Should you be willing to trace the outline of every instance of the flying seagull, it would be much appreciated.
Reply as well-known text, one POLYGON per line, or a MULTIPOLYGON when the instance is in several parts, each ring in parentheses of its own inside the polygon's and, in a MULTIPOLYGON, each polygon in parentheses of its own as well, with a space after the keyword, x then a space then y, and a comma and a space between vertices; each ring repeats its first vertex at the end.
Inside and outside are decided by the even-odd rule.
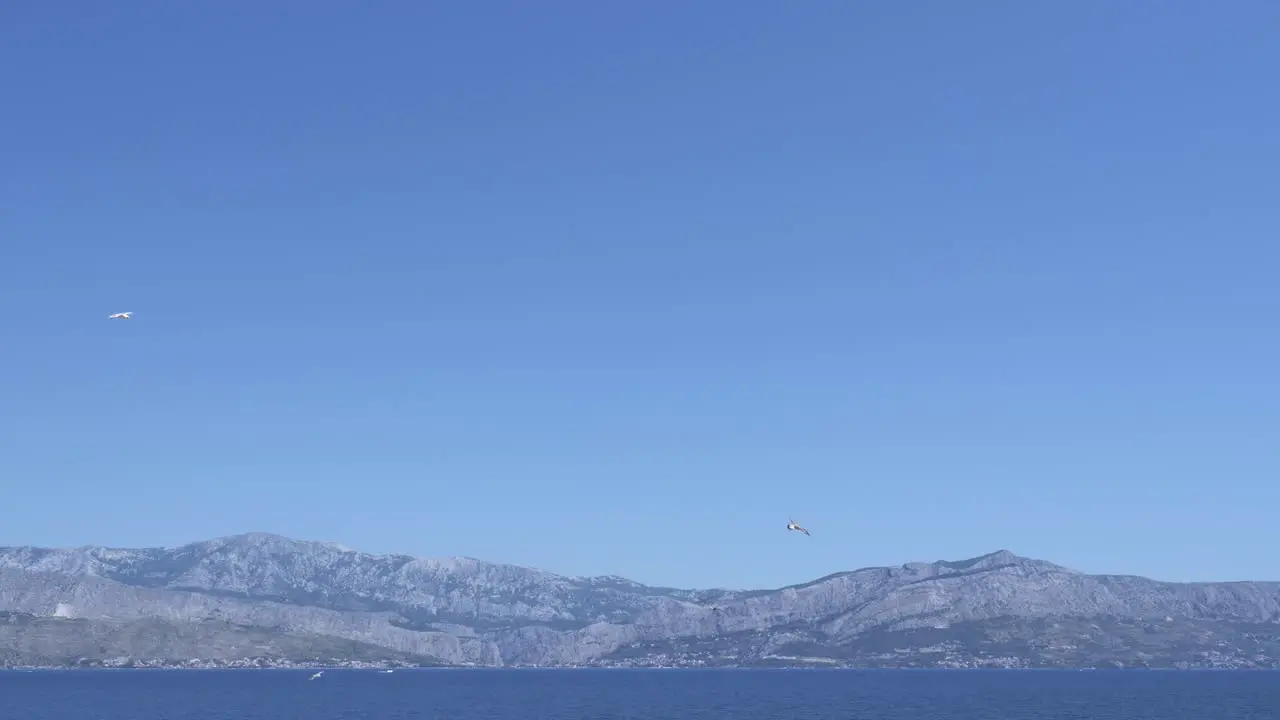
POLYGON ((131 312, 122 312, 110 315, 108 319, 130 319, 133 313, 131 312))
POLYGON ((811 535, 808 530, 795 523, 793 520, 789 520, 787 527, 787 531, 797 531, 801 532, 807 536, 811 535))
POLYGON ((321 670, 312 675, 309 679, 309 680, 313 680, 317 679, 321 677, 324 671, 322 670, 321 670))

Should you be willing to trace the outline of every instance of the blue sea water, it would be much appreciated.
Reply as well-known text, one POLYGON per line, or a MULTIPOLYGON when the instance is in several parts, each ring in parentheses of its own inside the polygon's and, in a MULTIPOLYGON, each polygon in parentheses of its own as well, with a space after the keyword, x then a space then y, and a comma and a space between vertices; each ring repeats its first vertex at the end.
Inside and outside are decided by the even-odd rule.
POLYGON ((582 720, 1133 720, 1280 720, 1280 672, 1044 671, 528 670, 439 670, 379 672, 331 670, 314 682, 305 671, 83 671, 0 672, 0 720, 582 720))

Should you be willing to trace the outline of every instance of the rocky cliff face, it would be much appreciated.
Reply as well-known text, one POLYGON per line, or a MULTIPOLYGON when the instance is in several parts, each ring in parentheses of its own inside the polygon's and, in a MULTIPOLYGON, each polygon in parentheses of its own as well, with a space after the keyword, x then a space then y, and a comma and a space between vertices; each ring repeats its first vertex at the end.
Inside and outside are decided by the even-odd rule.
MULTIPOLYGON (((341 640, 361 653, 477 665, 696 664, 756 664, 772 662, 852 662, 860 664, 937 664, 946 658, 1014 658, 1012 664, 1087 664, 1120 658, 1123 663, 1169 664, 1227 651, 1261 665, 1280 655, 1267 634, 1280 632, 1280 583, 1172 584, 1134 577, 1088 575, 1002 551, 962 562, 917 563, 840 573, 802 585, 767 591, 685 590, 644 586, 618 577, 578 578, 465 558, 430 559, 362 554, 333 544, 298 541, 267 534, 246 534, 169 549, 0 548, 0 610, 55 639, 57 622, 89 623, 102 629, 99 654, 179 660, 204 647, 204 657, 235 655, 249 646, 305 655, 308 647, 341 640), (156 641, 155 623, 162 623, 170 636, 197 625, 207 640, 156 641), (136 638, 142 626, 153 628, 146 643, 136 638), (247 632, 260 640, 237 644, 247 632)), ((45 640, 39 657, 56 657, 56 641, 45 640)), ((22 656, 14 647, 0 647, 12 659, 22 656)))

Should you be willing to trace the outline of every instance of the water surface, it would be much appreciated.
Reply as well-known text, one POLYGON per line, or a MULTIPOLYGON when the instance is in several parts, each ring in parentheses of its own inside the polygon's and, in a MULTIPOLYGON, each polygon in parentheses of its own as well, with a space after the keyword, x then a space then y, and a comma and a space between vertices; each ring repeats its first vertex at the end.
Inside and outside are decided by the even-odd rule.
POLYGON ((235 671, 80 670, 74 671, 0 672, 0 720, 418 720, 1078 720, 1280 720, 1280 672, 1120 671, 1073 672, 1063 671, 589 670, 431 670, 394 672, 330 670, 313 682, 308 671, 235 671))

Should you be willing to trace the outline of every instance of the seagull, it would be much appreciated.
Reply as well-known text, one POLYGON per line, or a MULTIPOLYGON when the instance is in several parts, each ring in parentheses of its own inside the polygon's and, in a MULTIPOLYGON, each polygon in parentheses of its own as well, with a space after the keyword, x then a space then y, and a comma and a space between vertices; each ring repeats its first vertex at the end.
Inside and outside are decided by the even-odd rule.
POLYGON ((795 523, 793 520, 789 520, 787 527, 787 531, 798 531, 803 533, 807 536, 811 535, 808 530, 795 523))
POLYGON ((108 319, 130 319, 133 313, 131 312, 122 312, 110 315, 108 319))
POLYGON ((324 671, 322 670, 321 670, 312 675, 309 679, 309 680, 313 680, 317 679, 321 677, 324 671))

